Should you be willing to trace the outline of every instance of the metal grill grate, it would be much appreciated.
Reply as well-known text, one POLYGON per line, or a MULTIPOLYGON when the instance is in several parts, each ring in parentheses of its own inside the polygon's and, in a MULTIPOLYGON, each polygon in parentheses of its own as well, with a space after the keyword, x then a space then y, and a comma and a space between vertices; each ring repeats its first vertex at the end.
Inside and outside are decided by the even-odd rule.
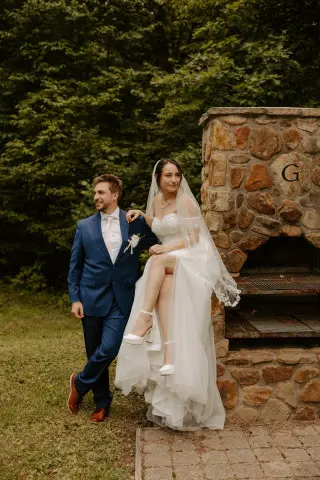
POLYGON ((315 291, 320 290, 320 276, 315 274, 299 274, 285 273, 283 274, 259 274, 245 275, 240 279, 261 291, 292 290, 315 291))

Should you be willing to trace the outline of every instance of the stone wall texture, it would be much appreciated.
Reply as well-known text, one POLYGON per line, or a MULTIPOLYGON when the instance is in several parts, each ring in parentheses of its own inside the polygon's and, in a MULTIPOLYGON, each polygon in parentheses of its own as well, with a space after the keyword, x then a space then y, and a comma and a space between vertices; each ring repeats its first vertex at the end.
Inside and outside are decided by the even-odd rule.
POLYGON ((320 347, 306 348, 279 348, 247 349, 243 348, 236 351, 229 351, 229 341, 225 337, 224 310, 214 297, 212 304, 212 317, 215 335, 215 343, 217 362, 217 383, 227 414, 227 422, 240 424, 257 422, 264 423, 287 420, 314 420, 320 418, 320 347))
POLYGON ((239 273, 249 253, 262 245, 270 238, 282 235, 293 237, 304 235, 308 242, 319 248, 320 244, 320 109, 271 108, 212 108, 202 117, 201 122, 204 126, 203 135, 203 183, 201 192, 204 216, 207 224, 229 270, 234 273, 239 273))
MULTIPOLYGON (((315 247, 320 248, 320 109, 266 108, 212 108, 199 120, 203 127, 203 183, 201 191, 203 214, 228 270, 238 276, 250 252, 258 248, 272 237, 284 236, 295 237, 303 236, 315 247)), ((225 320, 223 307, 213 297, 212 306, 212 318, 215 335, 215 348, 217 359, 217 382, 227 414, 228 421, 238 423, 266 422, 288 420, 312 420, 320 418, 320 348, 300 349, 293 348, 279 349, 242 349, 238 351, 229 351, 229 340, 225 338, 225 320)))

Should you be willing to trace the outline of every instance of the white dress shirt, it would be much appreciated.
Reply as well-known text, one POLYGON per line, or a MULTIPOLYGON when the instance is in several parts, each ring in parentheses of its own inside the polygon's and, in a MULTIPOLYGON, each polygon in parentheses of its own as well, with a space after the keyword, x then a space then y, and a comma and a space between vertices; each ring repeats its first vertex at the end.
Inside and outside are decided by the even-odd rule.
POLYGON ((120 211, 118 206, 111 215, 101 212, 101 221, 102 235, 105 243, 110 255, 112 262, 114 263, 118 255, 120 248, 122 244, 122 238, 120 225, 119 213, 120 211))

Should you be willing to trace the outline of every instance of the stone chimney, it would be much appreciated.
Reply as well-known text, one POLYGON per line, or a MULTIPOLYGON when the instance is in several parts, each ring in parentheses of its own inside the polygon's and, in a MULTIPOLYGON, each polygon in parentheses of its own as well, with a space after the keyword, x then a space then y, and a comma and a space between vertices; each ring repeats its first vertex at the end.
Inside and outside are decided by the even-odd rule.
POLYGON ((201 191, 204 215, 208 226, 229 270, 234 273, 239 273, 247 259, 248 253, 260 247, 271 237, 283 236, 296 237, 303 236, 316 247, 320 249, 320 109, 251 107, 253 108, 210 108, 200 121, 204 128, 203 135, 203 183, 201 191))
POLYGON ((203 127, 203 183, 201 191, 203 214, 209 229, 225 263, 242 290, 242 300, 236 308, 224 310, 214 296, 212 304, 212 320, 214 324, 218 385, 229 422, 246 423, 291 420, 319 420, 320 390, 319 370, 320 348, 317 344, 320 333, 319 295, 320 207, 320 109, 254 107, 250 108, 212 108, 199 120, 203 127), (290 272, 299 264, 295 291, 288 291, 291 287, 285 276, 265 266, 276 258, 279 262, 286 256, 290 272), (268 307, 274 308, 273 296, 288 303, 290 310, 287 315, 268 315, 268 307), (301 273, 300 259, 311 251, 310 273, 301 273), (297 316, 301 297, 305 302, 307 298, 317 299, 297 316), (313 343, 303 346, 300 331, 306 329, 305 336, 314 338, 313 343), (284 343, 290 336, 298 338, 298 345, 292 348, 290 342, 284 343), (270 341, 259 348, 256 339, 264 341, 267 337, 270 341), (253 282, 258 276, 263 277, 263 285, 253 282), (261 273, 257 266, 261 259, 265 273, 261 273), (276 329, 279 325, 285 329, 291 324, 291 334, 286 330, 276 329))

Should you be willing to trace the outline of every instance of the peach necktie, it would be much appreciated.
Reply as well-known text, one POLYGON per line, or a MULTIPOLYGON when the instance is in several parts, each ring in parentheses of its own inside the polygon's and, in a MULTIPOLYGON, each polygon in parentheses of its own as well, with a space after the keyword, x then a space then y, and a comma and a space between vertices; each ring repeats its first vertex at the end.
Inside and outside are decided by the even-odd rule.
POLYGON ((113 217, 111 216, 105 216, 103 219, 103 235, 106 246, 111 258, 112 252, 112 247, 110 241, 109 235, 111 228, 111 222, 113 217))

